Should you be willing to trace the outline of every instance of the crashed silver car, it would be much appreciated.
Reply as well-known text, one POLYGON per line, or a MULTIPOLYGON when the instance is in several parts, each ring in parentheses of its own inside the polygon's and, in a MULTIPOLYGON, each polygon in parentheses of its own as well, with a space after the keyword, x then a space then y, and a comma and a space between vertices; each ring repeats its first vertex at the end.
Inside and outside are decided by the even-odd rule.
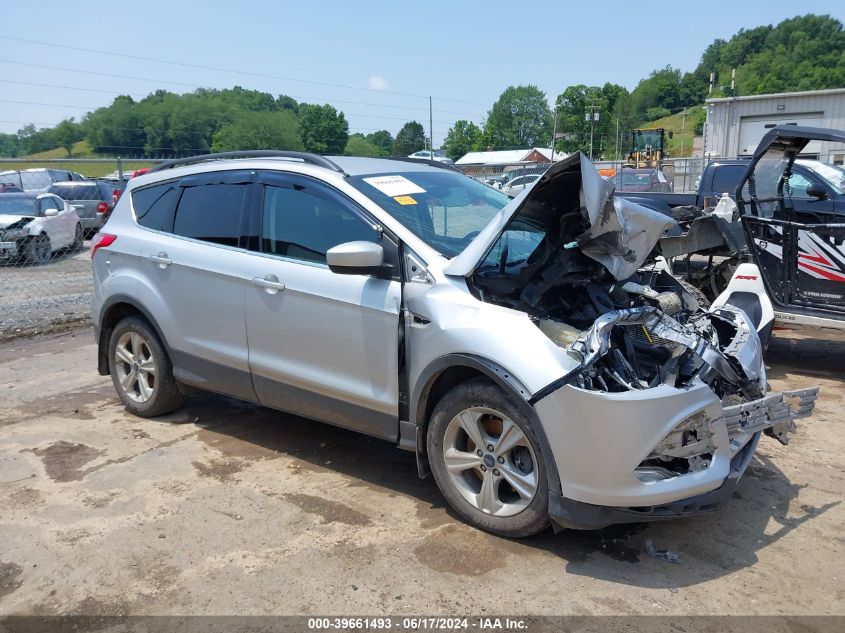
POLYGON ((178 159, 133 180, 92 246, 95 294, 93 313, 101 373, 109 375, 130 412, 149 417, 176 410, 192 387, 215 391, 380 437, 416 453, 420 476, 432 475, 448 503, 470 523, 496 534, 520 538, 553 526, 584 529, 712 511, 729 499, 763 432, 785 443, 796 419, 812 412, 818 389, 769 394, 759 338, 745 312, 727 305, 712 308, 670 274, 651 250, 674 220, 612 195, 613 189, 580 153, 556 164, 515 200, 437 163, 263 152, 178 159))

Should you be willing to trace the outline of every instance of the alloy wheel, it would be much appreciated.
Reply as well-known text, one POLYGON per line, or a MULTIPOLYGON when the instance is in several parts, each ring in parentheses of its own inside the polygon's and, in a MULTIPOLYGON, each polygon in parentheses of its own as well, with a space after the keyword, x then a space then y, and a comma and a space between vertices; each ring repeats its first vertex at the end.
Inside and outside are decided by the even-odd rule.
POLYGON ((126 396, 135 402, 140 403, 146 402, 152 398, 156 385, 156 364, 150 347, 141 335, 135 332, 126 332, 117 341, 114 360, 118 381, 126 396))
POLYGON ((444 462, 451 481, 455 488, 464 499, 481 512, 500 517, 513 516, 525 509, 533 500, 538 488, 536 460, 530 441, 517 424, 500 412, 486 407, 472 407, 459 412, 448 424, 442 446, 444 462))

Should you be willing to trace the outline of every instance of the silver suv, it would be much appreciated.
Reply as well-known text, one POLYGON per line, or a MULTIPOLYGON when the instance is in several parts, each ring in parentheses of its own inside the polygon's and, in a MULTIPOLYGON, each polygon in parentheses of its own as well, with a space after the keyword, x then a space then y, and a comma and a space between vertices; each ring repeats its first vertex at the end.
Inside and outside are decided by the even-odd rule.
POLYGON ((710 308, 678 282, 652 250, 672 219, 612 195, 613 189, 580 153, 556 164, 514 200, 440 163, 346 157, 325 157, 289 152, 245 152, 171 161, 132 181, 92 246, 95 295, 93 310, 101 374, 109 374, 128 411, 148 418, 177 410, 190 388, 209 390, 370 434, 416 453, 420 476, 431 474, 454 511, 481 529, 512 537, 531 535, 549 526, 587 528, 710 511, 729 498, 763 431, 784 441, 795 417, 810 414, 818 389, 768 394, 759 338, 743 311, 726 305, 710 308))

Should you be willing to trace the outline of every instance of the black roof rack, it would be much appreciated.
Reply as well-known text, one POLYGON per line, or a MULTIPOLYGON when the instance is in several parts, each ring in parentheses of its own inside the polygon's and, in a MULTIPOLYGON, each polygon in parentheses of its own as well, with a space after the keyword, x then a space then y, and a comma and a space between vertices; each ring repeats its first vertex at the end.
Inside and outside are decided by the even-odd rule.
POLYGON ((322 156, 312 153, 293 151, 265 150, 246 150, 242 151, 232 151, 206 154, 170 160, 157 165, 149 171, 155 172, 191 164, 208 161, 244 158, 278 158, 294 160, 329 169, 342 174, 346 174, 336 163, 322 156))

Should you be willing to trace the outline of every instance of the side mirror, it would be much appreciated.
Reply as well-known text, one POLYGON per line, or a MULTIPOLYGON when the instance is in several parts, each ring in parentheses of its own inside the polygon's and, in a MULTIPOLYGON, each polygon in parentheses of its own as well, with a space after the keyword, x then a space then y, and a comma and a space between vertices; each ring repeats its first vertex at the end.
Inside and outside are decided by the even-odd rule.
POLYGON ((52 209, 46 209, 44 213, 45 217, 54 217, 58 215, 59 211, 54 208, 50 208, 52 209))
POLYGON ((381 245, 365 241, 354 241, 337 245, 328 250, 326 254, 327 263, 331 271, 337 274, 348 274, 382 276, 387 272, 387 268, 384 264, 384 252, 381 245))
POLYGON ((826 188, 820 183, 815 182, 809 184, 806 191, 808 196, 822 200, 826 199, 828 196, 826 188))

